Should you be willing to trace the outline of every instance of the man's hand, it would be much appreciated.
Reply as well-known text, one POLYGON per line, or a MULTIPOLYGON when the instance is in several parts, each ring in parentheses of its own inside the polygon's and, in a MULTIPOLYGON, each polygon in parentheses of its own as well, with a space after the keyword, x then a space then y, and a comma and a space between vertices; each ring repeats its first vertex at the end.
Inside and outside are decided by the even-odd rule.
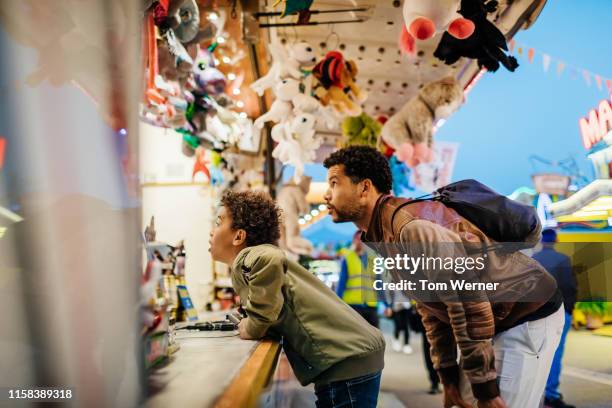
POLYGON ((239 322, 238 326, 239 336, 241 339, 248 340, 254 340, 246 331, 246 323, 248 318, 244 318, 239 322))
POLYGON ((507 406, 500 396, 496 397, 496 398, 484 401, 478 401, 478 408, 507 408, 507 406))
POLYGON ((384 316, 388 318, 391 318, 393 314, 393 309, 389 307, 387 307, 384 312, 384 316))
POLYGON ((452 384, 446 385, 445 383, 444 388, 444 408, 451 408, 455 407, 464 408, 472 408, 472 406, 463 400, 457 386, 452 384))

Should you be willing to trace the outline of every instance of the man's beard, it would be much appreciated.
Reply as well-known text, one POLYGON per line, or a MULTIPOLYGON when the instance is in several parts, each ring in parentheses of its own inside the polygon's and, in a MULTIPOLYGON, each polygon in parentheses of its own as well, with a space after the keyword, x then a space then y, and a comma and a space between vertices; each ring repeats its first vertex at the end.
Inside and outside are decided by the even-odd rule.
POLYGON ((352 205, 344 208, 340 209, 334 206, 333 209, 336 214, 336 218, 332 219, 334 223, 353 222, 362 218, 366 206, 352 205))

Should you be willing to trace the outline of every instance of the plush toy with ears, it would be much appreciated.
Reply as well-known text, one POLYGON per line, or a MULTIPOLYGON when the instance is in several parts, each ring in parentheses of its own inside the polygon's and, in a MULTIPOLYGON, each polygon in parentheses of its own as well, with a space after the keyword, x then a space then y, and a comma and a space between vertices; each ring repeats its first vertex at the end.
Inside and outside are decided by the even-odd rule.
POLYGON ((303 177, 299 183, 291 182, 285 184, 278 193, 277 202, 283 213, 283 227, 281 231, 281 239, 278 246, 294 255, 308 255, 313 251, 313 247, 310 242, 300 236, 299 217, 300 214, 306 214, 310 211, 306 197, 309 190, 311 181, 311 177, 303 177))
POLYGON ((314 129, 316 118, 310 114, 304 113, 297 116, 290 121, 277 124, 272 130, 271 134, 272 138, 278 144, 271 154, 284 164, 291 165, 295 167, 294 176, 294 181, 299 182, 304 172, 305 164, 313 162, 315 158, 315 153, 321 143, 320 139, 316 138, 314 129))
POLYGON ((396 157, 410 167, 415 167, 419 164, 429 162, 433 159, 433 129, 437 120, 447 118, 459 108, 464 101, 463 90, 453 76, 429 83, 422 88, 418 94, 403 106, 401 110, 394 115, 384 124, 381 135, 384 142, 395 150, 396 157))
POLYGON ((300 42, 290 47, 289 53, 280 43, 273 43, 269 44, 269 51, 273 58, 273 62, 267 74, 251 84, 251 88, 259 95, 263 95, 264 91, 269 88, 273 88, 278 82, 284 79, 291 78, 298 80, 304 76, 301 68, 314 65, 316 61, 316 56, 312 47, 307 42, 300 42))
POLYGON ((460 0, 405 0, 403 8, 404 25, 400 39, 400 48, 406 53, 413 54, 415 50, 415 45, 416 41, 422 41, 432 38, 436 33, 446 31, 453 37, 459 39, 465 39, 472 35, 474 31, 474 23, 468 19, 461 16, 458 12, 460 0))
POLYGON ((359 116, 363 110, 359 104, 367 99, 367 93, 363 91, 356 85, 355 80, 358 70, 355 62, 351 60, 346 61, 341 53, 337 51, 331 51, 313 68, 313 74, 320 83, 320 86, 316 89, 315 94, 324 106, 332 106, 338 113, 353 116, 359 116))
POLYGON ((300 93, 300 85, 298 81, 294 79, 285 79, 275 85, 275 89, 276 99, 272 104, 268 112, 257 118, 254 123, 256 127, 261 129, 267 121, 280 122, 288 119, 292 114, 293 108, 292 99, 300 93))
POLYGON ((474 34, 466 39, 457 39, 445 33, 434 53, 435 57, 443 61, 448 65, 452 65, 462 57, 476 59, 480 68, 484 67, 491 72, 496 72, 501 63, 505 68, 512 72, 519 66, 515 58, 505 53, 508 49, 505 37, 493 23, 487 19, 487 15, 497 9, 498 1, 476 0, 461 0, 461 7, 459 11, 463 16, 473 22, 475 26, 474 34))

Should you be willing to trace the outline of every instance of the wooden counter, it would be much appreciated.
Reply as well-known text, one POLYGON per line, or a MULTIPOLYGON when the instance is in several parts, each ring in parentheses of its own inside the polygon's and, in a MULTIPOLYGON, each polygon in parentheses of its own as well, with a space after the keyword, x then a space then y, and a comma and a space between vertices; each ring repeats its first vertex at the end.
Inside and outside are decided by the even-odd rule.
POLYGON ((242 340, 237 336, 237 332, 188 332, 178 331, 177 338, 180 348, 166 365, 152 371, 148 381, 151 394, 144 406, 164 408, 172 406, 183 407, 211 407, 230 408, 255 407, 259 396, 273 374, 280 351, 280 344, 268 340, 258 341, 250 341, 242 340))

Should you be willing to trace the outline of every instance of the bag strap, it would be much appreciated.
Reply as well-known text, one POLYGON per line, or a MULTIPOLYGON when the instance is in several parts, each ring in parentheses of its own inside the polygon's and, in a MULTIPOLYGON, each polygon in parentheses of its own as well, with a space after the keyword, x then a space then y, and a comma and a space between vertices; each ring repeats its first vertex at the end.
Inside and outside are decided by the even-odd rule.
POLYGON ((434 193, 430 193, 413 199, 409 199, 405 202, 399 205, 394 211, 391 218, 391 231, 393 236, 395 234, 394 227, 394 221, 397 214, 399 210, 408 205, 419 202, 428 201, 434 201, 439 200, 438 196, 434 193))

